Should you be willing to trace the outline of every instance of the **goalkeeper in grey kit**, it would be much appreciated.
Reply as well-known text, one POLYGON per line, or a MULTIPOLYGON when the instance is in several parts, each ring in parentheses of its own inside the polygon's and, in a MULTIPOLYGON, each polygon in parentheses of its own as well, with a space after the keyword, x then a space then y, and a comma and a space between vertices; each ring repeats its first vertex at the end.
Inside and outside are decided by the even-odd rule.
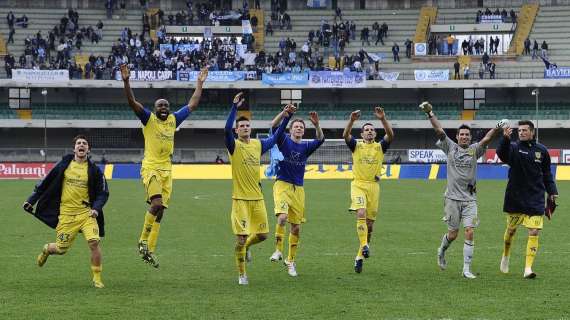
POLYGON ((501 128, 507 124, 508 120, 501 120, 494 129, 489 130, 480 142, 471 144, 471 128, 463 123, 457 130, 456 138, 457 143, 448 137, 436 117, 429 102, 423 102, 419 107, 426 114, 436 133, 438 140, 435 145, 447 155, 447 186, 444 196, 444 220, 448 226, 448 232, 442 237, 441 244, 437 251, 437 261, 440 268, 445 271, 447 264, 445 257, 446 250, 457 237, 461 222, 463 224, 465 235, 463 251, 464 260, 462 276, 471 280, 477 277, 471 272, 471 265, 474 248, 474 230, 479 224, 476 199, 476 181, 477 159, 484 154, 489 143, 499 133, 501 128))

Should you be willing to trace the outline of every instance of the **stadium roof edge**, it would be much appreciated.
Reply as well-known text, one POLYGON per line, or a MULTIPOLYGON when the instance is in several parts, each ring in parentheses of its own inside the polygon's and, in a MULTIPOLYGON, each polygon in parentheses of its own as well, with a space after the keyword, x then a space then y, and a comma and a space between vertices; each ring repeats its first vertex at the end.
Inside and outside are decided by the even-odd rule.
MULTIPOLYGON (((381 80, 368 80, 366 84, 366 89, 375 88, 383 89, 396 88, 408 89, 411 88, 434 89, 443 88, 510 88, 527 87, 531 88, 538 87, 570 87, 570 79, 497 79, 493 80, 485 79, 481 80, 475 79, 473 80, 427 81, 403 80, 390 82, 381 80)), ((35 83, 31 82, 17 81, 9 79, 0 79, 0 87, 13 88, 17 87, 38 88, 123 88, 122 82, 115 80, 72 80, 60 82, 35 83)), ((263 84, 261 81, 237 81, 235 82, 207 82, 204 88, 215 89, 289 89, 294 88, 307 89, 312 88, 305 85, 301 86, 297 85, 277 85, 271 86, 263 84)), ((172 80, 168 81, 141 82, 131 81, 131 88, 155 88, 186 89, 194 87, 194 83, 176 81, 172 80)))

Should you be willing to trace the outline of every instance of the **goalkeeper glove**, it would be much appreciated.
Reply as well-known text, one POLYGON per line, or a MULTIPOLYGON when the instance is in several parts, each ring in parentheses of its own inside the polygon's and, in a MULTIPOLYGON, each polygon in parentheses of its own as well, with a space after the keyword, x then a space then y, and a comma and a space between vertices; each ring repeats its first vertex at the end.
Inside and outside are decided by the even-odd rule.
POLYGON ((432 106, 429 102, 425 101, 419 105, 419 107, 423 112, 428 113, 432 111, 432 106))
POLYGON ((548 196, 545 210, 545 214, 548 219, 551 220, 552 217, 557 206, 556 202, 554 197, 550 196, 548 196))
POLYGON ((507 119, 503 119, 501 120, 497 123, 496 128, 500 129, 506 127, 510 126, 509 125, 509 120, 507 119))

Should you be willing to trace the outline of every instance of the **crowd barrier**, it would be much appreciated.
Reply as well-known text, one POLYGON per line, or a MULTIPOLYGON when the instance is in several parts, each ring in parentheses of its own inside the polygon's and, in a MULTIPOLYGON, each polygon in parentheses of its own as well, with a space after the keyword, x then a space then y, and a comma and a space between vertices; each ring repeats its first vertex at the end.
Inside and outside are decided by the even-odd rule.
MULTIPOLYGON (((381 178, 390 180, 403 179, 418 179, 427 180, 446 179, 447 171, 445 164, 391 164, 383 166, 381 178)), ((231 179, 231 166, 227 164, 175 164, 172 168, 173 179, 203 179, 216 180, 231 179)), ((0 179, 38 179, 44 176, 54 164, 32 163, 0 163, 0 179)), ((307 165, 305 179, 311 180, 316 179, 352 179, 352 164, 340 164, 338 165, 307 165)), ((100 166, 107 179, 140 179, 140 164, 109 164, 100 166)), ((477 176, 481 180, 506 180, 508 176, 508 166, 499 164, 478 164, 477 176)), ((570 165, 554 164, 550 168, 557 181, 570 180, 570 165)), ((260 172, 261 178, 266 178, 263 174, 267 166, 263 166, 260 172)))

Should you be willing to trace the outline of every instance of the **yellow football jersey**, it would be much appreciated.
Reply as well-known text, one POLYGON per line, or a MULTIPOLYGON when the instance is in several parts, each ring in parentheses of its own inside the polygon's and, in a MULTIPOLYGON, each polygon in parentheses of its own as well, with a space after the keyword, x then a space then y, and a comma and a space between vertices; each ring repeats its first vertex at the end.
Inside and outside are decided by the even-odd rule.
POLYGON ((144 158, 141 165, 146 168, 160 170, 171 170, 171 158, 174 147, 174 136, 176 128, 176 120, 174 115, 170 113, 165 121, 160 120, 154 113, 151 113, 148 121, 143 128, 143 133, 145 141, 144 158))
POLYGON ((88 205, 89 201, 88 186, 88 162, 79 163, 75 161, 71 161, 64 173, 64 178, 62 188, 62 192, 60 208, 60 214, 67 215, 76 215, 85 213, 91 211, 88 205))
POLYGON ((362 141, 358 141, 354 151, 352 154, 353 160, 353 168, 352 168, 354 180, 361 181, 376 181, 376 177, 380 177, 384 155, 380 143, 376 142, 370 143, 366 143, 362 141))
POLYGON ((245 143, 237 139, 235 141, 235 148, 233 154, 229 154, 232 170, 232 180, 233 184, 232 199, 247 200, 262 200, 263 196, 260 183, 260 169, 261 147, 261 142, 256 139, 251 139, 249 143, 245 143))

